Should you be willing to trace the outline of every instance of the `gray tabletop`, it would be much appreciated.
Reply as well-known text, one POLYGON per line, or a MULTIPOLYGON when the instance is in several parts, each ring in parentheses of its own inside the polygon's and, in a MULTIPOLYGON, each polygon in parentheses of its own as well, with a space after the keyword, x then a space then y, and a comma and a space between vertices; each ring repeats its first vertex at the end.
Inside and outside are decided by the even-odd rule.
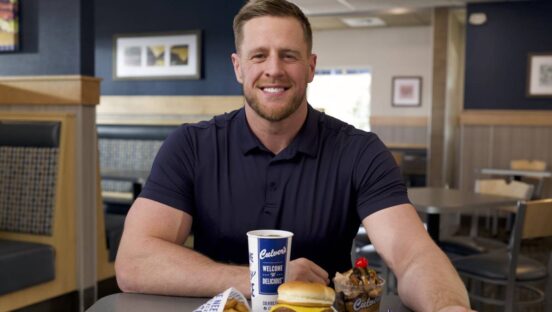
POLYGON ((507 197, 475 193, 471 191, 466 191, 454 189, 422 187, 420 188, 408 188, 408 195, 415 208, 420 212, 431 214, 438 214, 462 212, 467 213, 473 212, 482 207, 488 208, 510 205, 515 205, 518 199, 507 197))
MULTIPOLYGON (((178 297, 151 295, 138 294, 119 293, 102 298, 86 311, 89 312, 119 312, 124 311, 143 312, 150 311, 169 312, 173 311, 178 312, 192 311, 197 308, 208 300, 208 298, 198 298, 178 297)), ((380 311, 405 312, 410 310, 402 305, 398 296, 385 296, 380 305, 380 311)))
POLYGON ((516 176, 524 177, 541 178, 548 178, 552 177, 552 172, 548 171, 525 170, 508 169, 490 168, 482 168, 480 171, 482 174, 495 175, 515 177, 516 176))
MULTIPOLYGON (((480 194, 470 191, 466 191, 454 189, 422 187, 420 188, 408 188, 408 195, 410 200, 418 212, 427 214, 427 230, 429 234, 438 244, 439 242, 440 214, 454 213, 477 214, 481 208, 495 208, 516 205, 518 199, 494 195, 480 194)), ((476 231, 476 223, 472 223, 472 234, 476 231)))
POLYGON ((542 197, 542 192, 544 181, 544 179, 551 178, 552 176, 552 172, 548 171, 524 170, 506 169, 486 168, 482 168, 480 171, 481 174, 496 176, 504 176, 512 178, 516 180, 521 180, 522 177, 528 177, 533 178, 537 180, 533 197, 534 199, 542 197))

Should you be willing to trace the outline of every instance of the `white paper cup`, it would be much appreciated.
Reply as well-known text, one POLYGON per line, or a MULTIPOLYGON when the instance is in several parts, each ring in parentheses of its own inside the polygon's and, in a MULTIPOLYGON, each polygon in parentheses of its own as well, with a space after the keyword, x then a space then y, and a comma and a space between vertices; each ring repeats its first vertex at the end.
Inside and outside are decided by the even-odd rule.
POLYGON ((291 250, 292 232, 277 230, 267 230, 251 231, 247 233, 248 238, 250 273, 252 312, 259 312, 269 311, 272 306, 276 304, 278 287, 286 281, 291 250))

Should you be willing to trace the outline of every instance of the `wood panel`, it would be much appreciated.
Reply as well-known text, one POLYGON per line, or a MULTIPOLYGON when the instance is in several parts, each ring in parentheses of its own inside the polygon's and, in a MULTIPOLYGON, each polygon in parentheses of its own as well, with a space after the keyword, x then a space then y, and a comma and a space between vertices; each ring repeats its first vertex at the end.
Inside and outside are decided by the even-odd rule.
POLYGON ((371 131, 377 134, 384 143, 389 146, 392 145, 413 145, 424 148, 428 145, 426 144, 427 138, 427 127, 409 126, 396 125, 394 126, 371 126, 371 131))
POLYGON ((370 126, 405 126, 426 127, 428 124, 428 118, 425 116, 370 116, 370 126))
POLYGON ((244 100, 242 96, 102 96, 100 100, 100 104, 97 109, 97 120, 98 124, 180 124, 184 122, 195 122, 211 118, 213 116, 234 110, 243 106, 244 100))
MULTIPOLYGON (((541 160, 546 162, 549 171, 552 166, 552 126, 540 125, 521 125, 517 124, 511 125, 482 125, 469 122, 461 126, 461 147, 459 153, 460 164, 459 169, 459 187, 467 189, 473 189, 473 182, 477 176, 475 170, 482 168, 509 168, 511 160, 518 159, 541 160)), ((552 197, 552 180, 546 178, 543 189, 543 197, 552 197)))
POLYGON ((458 185, 461 189, 474 190, 474 182, 477 176, 475 170, 478 168, 487 167, 491 164, 492 152, 491 146, 492 138, 492 131, 486 127, 475 126, 473 127, 462 127, 461 133, 459 153, 460 165, 459 171, 456 176, 458 176, 460 181, 458 185))
POLYGON ((428 186, 439 187, 444 186, 447 182, 445 179, 446 170, 445 165, 445 136, 446 116, 447 74, 448 38, 449 32, 448 28, 449 24, 449 8, 433 8, 433 43, 432 52, 433 57, 432 62, 432 89, 431 106, 429 134, 428 164, 427 173, 427 182, 428 186))
POLYGON ((370 116, 370 123, 371 131, 377 134, 387 146, 409 146, 419 148, 425 148, 427 139, 428 118, 424 116, 370 116))
POLYGON ((26 104, 43 105, 96 105, 99 101, 100 78, 81 76, 23 76, 21 77, 0 77, 0 105, 26 104))
POLYGON ((501 110, 465 110, 460 117, 461 124, 468 125, 501 125, 510 126, 515 125, 538 126, 552 126, 552 111, 523 111, 501 110))

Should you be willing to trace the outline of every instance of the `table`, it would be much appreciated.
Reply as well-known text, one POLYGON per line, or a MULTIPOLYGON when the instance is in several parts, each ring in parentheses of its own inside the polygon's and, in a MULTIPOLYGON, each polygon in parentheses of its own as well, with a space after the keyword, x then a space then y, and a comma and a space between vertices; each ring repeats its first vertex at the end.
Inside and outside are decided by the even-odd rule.
MULTIPOLYGON (((139 294, 119 293, 104 297, 99 300, 86 311, 89 312, 118 312, 122 311, 143 312, 157 311, 162 312, 167 312, 176 311, 174 312, 192 311, 200 306, 208 300, 208 298, 201 298, 179 297, 139 294)), ((390 311, 395 312, 407 312, 411 310, 403 306, 398 297, 389 295, 383 297, 380 306, 380 311, 386 312, 390 311)))
MULTIPOLYGON (((415 207, 417 211, 427 215, 427 228, 429 235, 433 238, 435 242, 439 243, 439 235, 440 215, 448 213, 456 213, 477 214, 479 208, 497 208, 503 206, 517 204, 517 199, 495 195, 479 194, 472 191, 467 191, 455 189, 423 187, 419 188, 408 188, 408 195, 410 200, 415 207)), ((473 227, 478 225, 474 222, 472 226, 472 233, 475 229, 473 227)))
POLYGON ((503 176, 512 178, 516 180, 521 180, 522 176, 523 177, 533 178, 538 180, 534 191, 535 197, 540 197, 542 193, 543 182, 545 178, 552 178, 552 172, 548 171, 543 171, 521 170, 507 169, 487 168, 483 168, 479 170, 481 174, 499 176, 503 176))
POLYGON ((145 170, 128 170, 106 169, 101 169, 101 178, 104 179, 122 181, 131 182, 133 191, 133 200, 137 198, 141 191, 142 187, 145 183, 148 177, 150 172, 145 170))

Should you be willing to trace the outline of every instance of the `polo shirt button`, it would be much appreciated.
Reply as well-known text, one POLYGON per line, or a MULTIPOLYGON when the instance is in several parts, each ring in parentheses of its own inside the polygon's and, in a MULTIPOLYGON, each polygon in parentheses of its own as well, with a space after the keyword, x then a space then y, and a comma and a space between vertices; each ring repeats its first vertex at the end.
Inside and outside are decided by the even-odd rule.
POLYGON ((276 190, 277 188, 277 184, 274 182, 270 182, 269 186, 271 190, 276 190))
POLYGON ((266 208, 263 209, 263 213, 267 215, 271 215, 272 213, 269 208, 264 207, 266 208))

